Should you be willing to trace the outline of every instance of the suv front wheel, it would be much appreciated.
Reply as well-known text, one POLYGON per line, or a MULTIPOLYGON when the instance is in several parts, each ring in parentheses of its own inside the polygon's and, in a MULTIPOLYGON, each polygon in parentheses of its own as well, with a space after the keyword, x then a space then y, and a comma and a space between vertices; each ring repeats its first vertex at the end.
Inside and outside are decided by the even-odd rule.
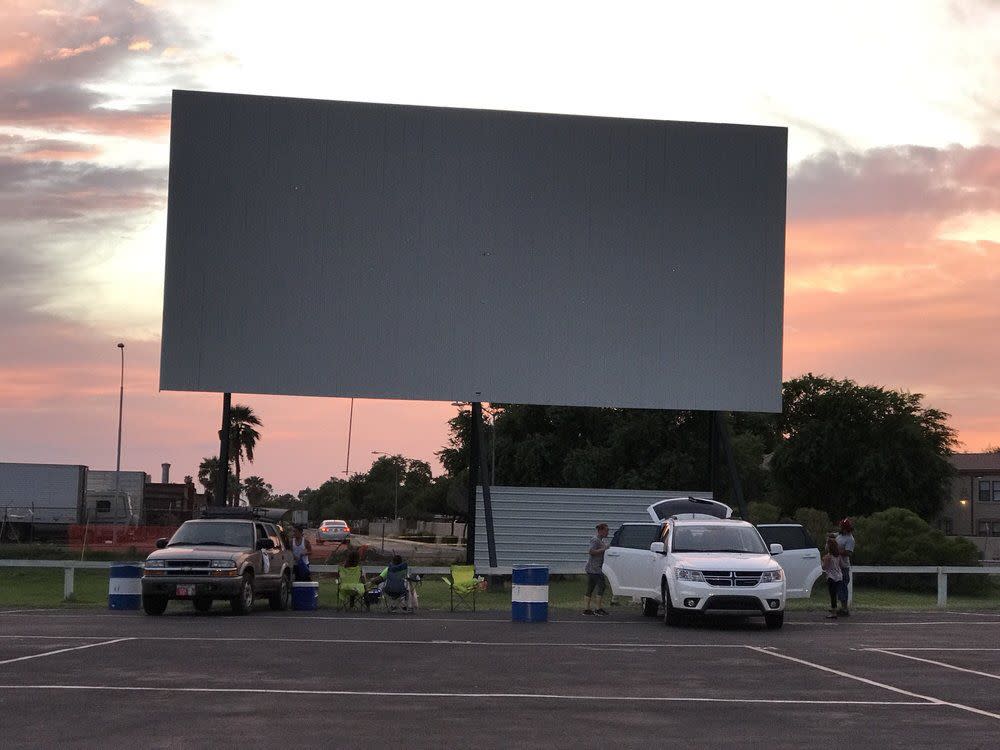
POLYGON ((248 613, 252 610, 254 600, 253 577, 251 573, 245 573, 242 579, 239 594, 231 599, 231 606, 234 613, 243 615, 248 613))
POLYGON ((289 608, 291 592, 291 588, 288 575, 282 575, 278 590, 269 596, 269 605, 272 610, 279 611, 283 611, 289 608))
POLYGON ((765 624, 768 629, 779 629, 783 626, 784 612, 770 613, 764 614, 765 624))
POLYGON ((672 626, 676 626, 681 623, 682 613, 672 606, 667 583, 664 579, 661 585, 664 614, 663 620, 665 625, 672 626))

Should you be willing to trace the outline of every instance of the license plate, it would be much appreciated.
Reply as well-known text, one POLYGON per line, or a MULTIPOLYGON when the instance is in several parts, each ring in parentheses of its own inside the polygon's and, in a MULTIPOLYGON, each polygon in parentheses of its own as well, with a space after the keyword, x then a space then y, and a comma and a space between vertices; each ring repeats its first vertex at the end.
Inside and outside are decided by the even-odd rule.
POLYGON ((181 597, 194 597, 195 595, 196 587, 193 585, 178 585, 175 592, 176 596, 181 597))

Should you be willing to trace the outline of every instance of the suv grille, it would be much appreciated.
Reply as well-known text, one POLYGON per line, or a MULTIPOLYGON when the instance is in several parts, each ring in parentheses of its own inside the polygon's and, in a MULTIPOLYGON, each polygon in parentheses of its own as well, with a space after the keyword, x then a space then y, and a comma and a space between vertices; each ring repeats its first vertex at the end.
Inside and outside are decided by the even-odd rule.
POLYGON ((759 584, 762 573, 761 571, 702 571, 704 577, 707 583, 713 586, 724 587, 751 587, 759 584))
POLYGON ((165 562, 167 568, 206 568, 210 566, 210 560, 169 560, 165 562))

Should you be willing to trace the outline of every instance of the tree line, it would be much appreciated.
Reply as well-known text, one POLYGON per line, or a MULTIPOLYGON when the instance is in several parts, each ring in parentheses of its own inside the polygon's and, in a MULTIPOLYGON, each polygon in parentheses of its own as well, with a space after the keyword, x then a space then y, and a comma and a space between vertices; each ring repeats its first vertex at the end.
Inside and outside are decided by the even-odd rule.
MULTIPOLYGON (((732 413, 725 415, 745 498, 761 510, 791 518, 799 509, 812 508, 832 518, 867 515, 892 508, 906 508, 925 520, 935 517, 947 497, 952 470, 949 457, 958 444, 945 412, 923 405, 923 395, 810 374, 784 382, 781 414, 732 413)), ((492 404, 484 438, 488 472, 493 485, 669 490, 705 490, 711 488, 710 417, 709 412, 492 404)), ((369 470, 346 478, 332 477, 315 489, 308 487, 295 494, 275 495, 270 485, 258 475, 239 480, 242 463, 252 463, 261 424, 250 408, 236 404, 230 434, 232 503, 242 495, 252 504, 307 508, 311 518, 333 517, 348 519, 390 517, 396 512, 409 519, 441 515, 465 517, 471 413, 467 407, 449 421, 449 441, 437 454, 445 473, 435 478, 428 463, 400 455, 379 457, 369 470)), ((213 489, 218 458, 205 458, 197 476, 206 489, 213 489)), ((720 498, 734 505, 726 471, 719 470, 720 498)))

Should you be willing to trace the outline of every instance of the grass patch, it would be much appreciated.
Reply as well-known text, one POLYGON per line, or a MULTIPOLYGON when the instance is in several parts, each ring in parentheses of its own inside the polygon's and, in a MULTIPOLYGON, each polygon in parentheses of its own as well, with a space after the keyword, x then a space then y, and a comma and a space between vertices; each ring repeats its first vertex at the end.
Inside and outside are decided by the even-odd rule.
MULTIPOLYGON (((75 572, 75 598, 72 603, 62 602, 63 570, 35 568, 0 568, 0 607, 107 606, 109 571, 80 569, 75 572)), ((931 611, 937 609, 935 592, 911 592, 859 586, 855 588, 854 610, 862 611, 925 610, 931 611)), ((585 577, 560 577, 549 583, 549 606, 558 610, 582 610, 584 602, 585 577)), ((420 608, 429 611, 448 611, 450 607, 448 587, 439 575, 427 575, 418 588, 420 608)), ((509 611, 511 601, 510 580, 477 593, 476 601, 477 611, 509 611)), ((974 611, 1000 610, 1000 590, 994 587, 987 596, 949 596, 947 609, 974 611)), ((817 585, 809 599, 793 599, 788 602, 788 611, 818 612, 826 609, 829 603, 825 587, 817 585)), ((337 588, 333 575, 317 575, 320 607, 330 609, 335 608, 337 588)), ((613 611, 639 615, 640 609, 630 598, 619 597, 613 611)))

